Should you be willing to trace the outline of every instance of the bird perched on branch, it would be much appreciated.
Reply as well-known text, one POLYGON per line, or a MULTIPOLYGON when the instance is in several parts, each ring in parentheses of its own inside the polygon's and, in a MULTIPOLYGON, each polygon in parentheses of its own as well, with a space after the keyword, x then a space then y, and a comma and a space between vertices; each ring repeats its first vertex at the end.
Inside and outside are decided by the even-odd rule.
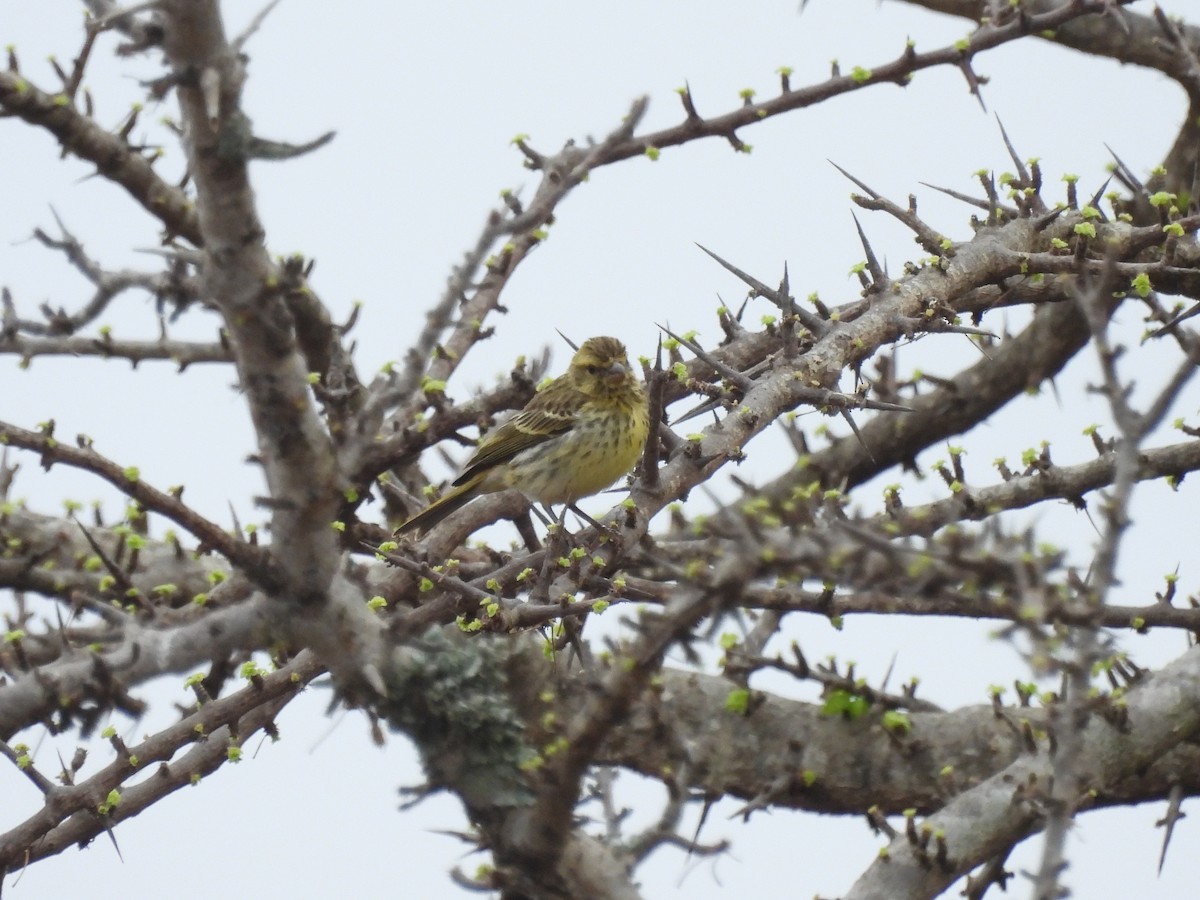
POLYGON ((449 491, 396 529, 396 535, 426 531, 479 495, 515 487, 537 503, 573 505, 577 500, 605 489, 634 466, 648 435, 648 404, 646 390, 634 374, 624 346, 614 337, 594 337, 584 342, 575 353, 566 372, 537 393, 518 414, 485 436, 449 491))

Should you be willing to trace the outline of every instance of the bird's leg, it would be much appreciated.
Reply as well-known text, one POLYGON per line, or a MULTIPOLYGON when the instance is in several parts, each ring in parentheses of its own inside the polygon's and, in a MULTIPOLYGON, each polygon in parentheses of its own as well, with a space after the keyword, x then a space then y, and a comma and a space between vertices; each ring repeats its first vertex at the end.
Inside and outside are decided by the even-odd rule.
POLYGON ((575 540, 576 535, 566 529, 565 520, 568 511, 572 512, 583 522, 592 526, 602 533, 617 534, 618 530, 611 526, 606 526, 582 510, 574 502, 564 506, 557 516, 551 507, 547 506, 539 509, 538 505, 531 505, 530 510, 539 517, 548 530, 547 551, 560 556, 568 547, 583 546, 575 540))
POLYGON ((563 531, 561 518, 555 515, 549 506, 531 503, 523 517, 513 520, 523 540, 531 551, 541 550, 541 544, 538 540, 533 527, 532 517, 536 516, 541 523, 547 530, 547 545, 552 544, 554 533, 563 531))
MULTIPOLYGON (((614 525, 606 525, 598 521, 582 510, 573 502, 564 506, 560 523, 564 522, 567 511, 574 513, 583 522, 594 527, 601 536, 601 542, 605 534, 615 537, 620 533, 618 528, 614 525)), ((578 539, 578 535, 567 534, 572 538, 571 542, 573 546, 586 548, 584 544, 578 539)))
POLYGON ((529 507, 529 513, 536 515, 543 525, 548 527, 553 523, 557 521, 557 517, 553 514, 553 510, 548 506, 535 503, 531 503, 529 507))
POLYGON ((606 531, 605 526, 580 509, 576 504, 573 503, 568 505, 564 511, 569 510, 585 522, 596 528, 599 531, 606 531))
POLYGON ((598 535, 598 546, 610 541, 621 541, 621 530, 617 521, 606 524, 598 521, 572 504, 568 507, 572 512, 595 528, 598 535))

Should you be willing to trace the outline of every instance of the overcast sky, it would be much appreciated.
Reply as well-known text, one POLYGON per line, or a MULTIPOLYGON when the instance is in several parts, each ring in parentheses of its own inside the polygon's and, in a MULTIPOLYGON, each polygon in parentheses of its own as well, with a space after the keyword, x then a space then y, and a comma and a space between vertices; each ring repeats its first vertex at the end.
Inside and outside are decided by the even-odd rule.
MULTIPOLYGON (((325 3, 290 0, 276 9, 246 47, 251 58, 244 106, 260 136, 300 143, 333 129, 337 139, 317 153, 286 163, 255 163, 252 173, 271 252, 316 258, 313 285, 338 320, 364 303, 356 332, 358 369, 367 376, 401 355, 503 189, 536 186, 510 139, 523 132, 540 151, 608 133, 640 94, 651 98, 644 129, 674 125, 683 115, 675 89, 688 83, 702 115, 739 106, 739 90, 778 91, 778 67, 793 67, 793 86, 821 81, 836 57, 843 71, 893 60, 911 37, 922 51, 950 44, 967 33, 967 23, 876 0, 732 3, 611 0, 606 4, 325 3)), ((568 356, 555 328, 577 339, 614 333, 637 355, 652 353, 661 322, 717 343, 716 306, 740 304, 745 288, 695 248, 699 242, 770 284, 788 263, 794 294, 847 303, 859 289, 849 269, 864 257, 851 219, 850 186, 830 160, 899 202, 915 192, 923 217, 956 240, 968 239, 970 209, 921 185, 921 181, 973 192, 975 170, 1012 168, 995 125, 998 114, 1021 155, 1041 158, 1052 203, 1064 171, 1079 175, 1081 195, 1101 186, 1112 149, 1139 175, 1163 159, 1185 110, 1182 90, 1160 75, 1025 41, 980 57, 986 113, 955 68, 921 72, 907 89, 885 84, 745 130, 748 156, 718 138, 599 171, 561 207, 548 239, 506 288, 494 339, 472 356, 451 389, 458 397, 508 371, 517 355, 552 347, 556 372, 568 356)), ((400 737, 376 749, 359 714, 324 716, 329 693, 314 689, 280 717, 283 742, 248 748, 248 757, 117 829, 123 862, 106 839, 5 880, 6 897, 208 897, 218 892, 306 897, 463 897, 444 873, 483 862, 447 832, 466 829, 458 804, 443 796, 401 815, 396 788, 421 780, 414 752, 400 737)), ((187 484, 187 500, 218 522, 262 520, 250 499, 262 490, 257 470, 243 462, 256 446, 230 371, 200 365, 177 377, 167 365, 36 360, 27 372, 0 358, 0 419, 28 427, 54 416, 62 440, 87 432, 105 453, 157 485, 187 484)), ((43 303, 77 309, 89 292, 62 258, 28 238, 35 225, 53 231, 51 206, 104 266, 151 268, 159 229, 132 203, 75 159, 61 160, 51 138, 13 120, 0 122, 0 279, 27 316, 43 303)), ((734 841, 728 856, 699 862, 665 849, 641 872, 646 897, 803 897, 843 893, 881 845, 862 821, 761 812, 744 828, 728 804, 711 813, 701 839, 734 841)), ((1027 675, 1018 653, 979 624, 850 620, 841 633, 816 618, 796 621, 808 658, 856 659, 862 674, 878 679, 896 658, 896 682, 920 674, 924 696, 948 706, 985 702, 987 686, 1027 675)), ((1085 815, 1071 843, 1074 865, 1066 880, 1080 896, 1167 898, 1191 895, 1200 875, 1193 821, 1181 822, 1162 877, 1156 880, 1160 807, 1085 815)), ((992 482, 991 461, 1052 440, 1060 464, 1093 458, 1083 425, 1108 421, 1101 401, 1080 391, 1089 369, 1074 365, 1054 392, 1023 400, 968 442, 970 475, 992 482)), ((0 1, 0 42, 15 45, 25 76, 44 90, 58 87, 45 58, 73 59, 81 44, 81 5, 68 0, 0 1)), ((1198 589, 1174 521, 1151 522, 1161 484, 1140 491, 1138 525, 1152 524, 1127 547, 1120 600, 1140 604, 1180 562, 1183 594, 1198 589)), ((100 40, 87 77, 100 122, 115 127, 142 96, 139 80, 162 74, 157 60, 114 60, 109 34, 100 40)), ((46 475, 26 456, 14 493, 38 512, 57 513, 63 499, 101 500, 113 520, 123 504, 94 480, 59 467, 46 475)), ((969 342, 942 337, 900 350, 901 361, 948 375, 975 357, 969 342)), ((922 252, 895 223, 859 209, 859 220, 893 273, 922 252)), ((180 676, 138 692, 166 703, 139 723, 113 718, 127 741, 164 725, 186 699, 180 676)), ((1037 513, 1045 538, 1085 553, 1095 535, 1085 517, 1065 507, 1037 513)), ((0 831, 37 809, 41 798, 13 768, 0 767, 0 831)), ((156 335, 152 301, 126 295, 102 318, 119 338, 156 335)), ((739 477, 765 482, 792 463, 781 439, 766 435, 749 446, 739 477)), ((158 122, 176 116, 174 100, 144 110, 133 136, 164 144, 163 172, 182 173, 183 155, 158 122)), ((1181 636, 1122 639, 1141 664, 1158 663, 1183 651, 1181 636)), ((76 741, 25 734, 47 772, 76 741)), ((216 319, 198 311, 170 327, 179 336, 212 338, 216 319)), ((1150 348, 1130 352, 1144 390, 1164 379, 1150 348)), ((260 4, 226 3, 229 32, 238 33, 260 4)), ((658 788, 626 777, 626 803, 661 796, 658 788)), ((1039 844, 1034 839, 1009 864, 1034 868, 1039 844)), ((764 680, 763 686, 811 699, 812 690, 764 680)), ((911 486, 915 498, 938 495, 940 483, 911 486)), ((748 324, 770 310, 760 300, 747 311, 748 324)), ((1194 14, 1195 4, 1174 0, 1167 11, 1194 14)), ((99 766, 112 753, 101 745, 90 762, 99 766)), ((1196 396, 1175 415, 1196 413, 1196 396)), ((1123 324, 1141 333, 1132 309, 1123 324)))

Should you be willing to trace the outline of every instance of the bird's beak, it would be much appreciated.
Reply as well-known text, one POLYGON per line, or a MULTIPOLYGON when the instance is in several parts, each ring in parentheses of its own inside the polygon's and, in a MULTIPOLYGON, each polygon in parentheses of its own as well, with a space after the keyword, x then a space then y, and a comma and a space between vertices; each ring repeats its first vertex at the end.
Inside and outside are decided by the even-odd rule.
POLYGON ((628 365, 624 362, 616 362, 608 367, 603 376, 605 381, 612 384, 618 383, 626 378, 629 374, 630 370, 628 365))

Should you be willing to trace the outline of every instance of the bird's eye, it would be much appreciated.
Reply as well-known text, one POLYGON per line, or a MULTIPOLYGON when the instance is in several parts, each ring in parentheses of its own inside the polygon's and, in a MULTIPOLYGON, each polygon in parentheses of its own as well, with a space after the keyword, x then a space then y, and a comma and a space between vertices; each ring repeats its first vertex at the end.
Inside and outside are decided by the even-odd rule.
POLYGON ((586 366, 586 369, 589 374, 595 375, 600 372, 600 366, 593 364, 586 366))

